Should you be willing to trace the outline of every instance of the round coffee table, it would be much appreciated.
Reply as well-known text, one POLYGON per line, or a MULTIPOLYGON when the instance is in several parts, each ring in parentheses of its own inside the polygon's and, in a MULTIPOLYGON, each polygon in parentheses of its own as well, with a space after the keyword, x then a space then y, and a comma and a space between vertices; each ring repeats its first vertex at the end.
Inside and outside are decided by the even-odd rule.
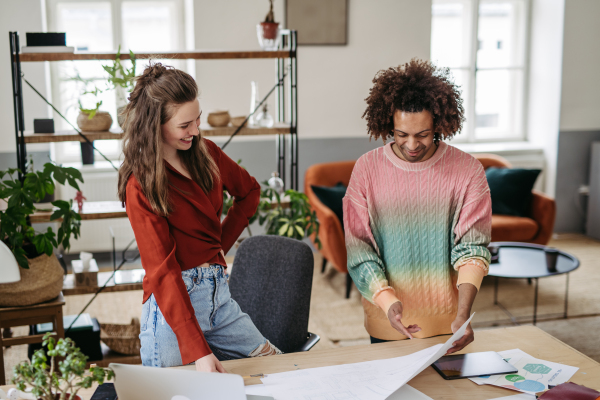
POLYGON ((578 268, 580 264, 579 260, 574 256, 565 252, 557 251, 556 263, 555 268, 549 267, 546 257, 546 250, 551 248, 542 245, 514 242, 492 242, 489 246, 490 249, 497 248, 497 260, 494 262, 494 256, 490 266, 488 276, 495 277, 494 304, 499 306, 511 319, 514 324, 518 325, 517 318, 510 313, 503 305, 498 302, 498 278, 521 279, 535 280, 535 290, 533 320, 533 324, 536 325, 537 319, 538 287, 538 279, 551 276, 566 274, 566 284, 564 310, 564 318, 567 319, 569 276, 570 272, 578 268))

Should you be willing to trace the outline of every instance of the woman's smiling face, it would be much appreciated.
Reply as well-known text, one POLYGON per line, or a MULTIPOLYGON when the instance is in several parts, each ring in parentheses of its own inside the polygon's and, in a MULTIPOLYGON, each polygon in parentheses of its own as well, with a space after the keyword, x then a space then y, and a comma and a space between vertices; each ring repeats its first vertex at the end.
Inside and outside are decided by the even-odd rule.
POLYGON ((197 99, 183 104, 177 107, 175 113, 171 119, 161 126, 162 139, 167 151, 178 150, 187 150, 191 148, 193 138, 199 135, 200 116, 201 112, 199 102, 197 99))

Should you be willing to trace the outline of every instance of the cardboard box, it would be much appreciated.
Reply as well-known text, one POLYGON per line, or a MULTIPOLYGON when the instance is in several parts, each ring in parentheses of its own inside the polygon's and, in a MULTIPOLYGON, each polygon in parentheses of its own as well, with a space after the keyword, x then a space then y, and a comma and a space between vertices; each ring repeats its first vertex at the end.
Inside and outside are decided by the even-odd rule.
POLYGON ((89 287, 98 287, 98 267, 95 259, 91 259, 90 264, 90 270, 83 272, 83 265, 81 260, 74 260, 71 262, 73 271, 75 278, 75 286, 78 287, 84 286, 89 287))

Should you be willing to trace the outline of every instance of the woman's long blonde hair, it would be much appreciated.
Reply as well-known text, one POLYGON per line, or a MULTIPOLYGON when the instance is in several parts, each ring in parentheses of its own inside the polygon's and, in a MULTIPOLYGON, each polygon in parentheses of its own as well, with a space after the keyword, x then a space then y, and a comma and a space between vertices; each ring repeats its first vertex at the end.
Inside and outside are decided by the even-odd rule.
MULTIPOLYGON (((196 99, 198 95, 197 84, 190 75, 180 70, 157 63, 151 63, 140 76, 136 77, 136 84, 129 98, 129 102, 123 113, 125 117, 123 146, 124 160, 119 171, 118 195, 121 202, 126 203, 126 186, 132 173, 139 183, 154 212, 162 216, 168 216, 172 210, 168 194, 168 180, 161 150, 163 145, 161 127, 172 118, 178 106, 196 99)), ((179 157, 194 181, 207 193, 211 191, 218 176, 218 169, 200 135, 193 138, 191 149, 178 152, 179 157)))

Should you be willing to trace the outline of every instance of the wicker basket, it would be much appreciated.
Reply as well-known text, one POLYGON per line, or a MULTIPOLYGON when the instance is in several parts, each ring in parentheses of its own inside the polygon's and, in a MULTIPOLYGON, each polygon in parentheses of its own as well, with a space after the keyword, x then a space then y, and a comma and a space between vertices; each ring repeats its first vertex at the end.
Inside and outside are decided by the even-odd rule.
POLYGON ((28 259, 29 265, 29 269, 20 268, 21 281, 10 283, 0 284, 0 307, 4 307, 27 306, 42 303, 58 297, 61 292, 63 285, 64 272, 57 258, 53 253, 50 257, 44 254, 32 259, 28 259))
POLYGON ((101 328, 101 340, 112 350, 119 353, 129 355, 139 355, 141 345, 139 337, 140 331, 140 322, 138 318, 132 318, 131 324, 126 325, 120 324, 100 324, 101 328))

